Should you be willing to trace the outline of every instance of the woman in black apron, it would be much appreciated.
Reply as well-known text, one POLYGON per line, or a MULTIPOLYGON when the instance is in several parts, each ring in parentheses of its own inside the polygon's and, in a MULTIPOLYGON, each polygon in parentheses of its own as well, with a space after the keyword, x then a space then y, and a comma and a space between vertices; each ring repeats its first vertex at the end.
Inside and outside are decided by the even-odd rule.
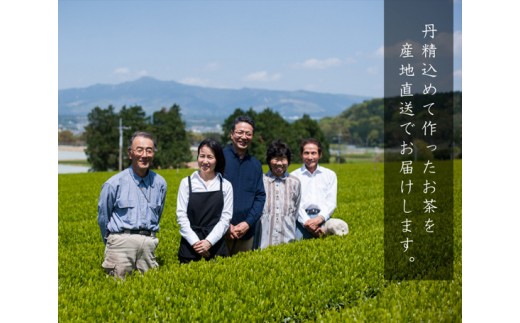
POLYGON ((182 180, 179 189, 177 204, 177 220, 181 229, 181 240, 178 255, 180 263, 188 263, 192 261, 197 261, 203 258, 208 260, 218 256, 227 256, 228 252, 223 237, 229 226, 232 214, 233 204, 233 194, 231 184, 222 177, 225 166, 225 161, 221 146, 214 139, 206 139, 198 146, 198 163, 199 169, 190 176, 182 180))

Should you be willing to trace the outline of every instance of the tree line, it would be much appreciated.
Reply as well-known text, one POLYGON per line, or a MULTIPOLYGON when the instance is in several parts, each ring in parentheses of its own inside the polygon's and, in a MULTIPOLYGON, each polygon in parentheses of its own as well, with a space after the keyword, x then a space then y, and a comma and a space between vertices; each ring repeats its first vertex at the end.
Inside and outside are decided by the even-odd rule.
MULTIPOLYGON (((154 167, 161 168, 172 168, 185 167, 193 158, 190 148, 192 139, 181 116, 181 107, 175 103, 170 109, 164 108, 148 117, 141 106, 122 107, 117 113, 111 104, 105 109, 96 106, 88 115, 88 123, 85 129, 84 136, 87 147, 85 153, 93 171, 100 171, 117 170, 119 166, 119 120, 122 120, 123 130, 123 168, 129 165, 126 155, 128 140, 133 132, 139 130, 151 132, 156 138, 158 150, 154 158, 154 167)), ((229 135, 235 118, 241 115, 249 115, 256 123, 253 141, 250 147, 250 153, 260 160, 264 162, 267 147, 273 140, 280 139, 288 143, 294 152, 293 163, 300 162, 299 151, 299 143, 303 138, 314 137, 321 141, 323 145, 323 160, 329 160, 329 145, 317 121, 311 119, 309 115, 304 114, 302 118, 290 123, 283 118, 279 113, 267 108, 261 112, 256 112, 251 108, 247 111, 237 108, 222 124, 223 134, 209 133, 195 138, 200 139, 206 136, 219 140, 223 145, 230 143, 229 135)))
MULTIPOLYGON (((251 109, 245 110, 238 108, 224 120, 222 125, 223 133, 213 133, 195 134, 188 132, 181 115, 181 107, 175 103, 169 108, 164 108, 147 116, 141 106, 122 107, 117 113, 111 104, 105 109, 96 106, 88 115, 88 124, 80 139, 85 140, 87 158, 94 171, 117 170, 119 161, 119 119, 121 118, 124 126, 123 135, 123 156, 125 167, 129 164, 126 159, 126 148, 128 139, 135 130, 149 131, 157 137, 158 151, 154 159, 154 166, 160 168, 169 168, 186 167, 187 163, 194 160, 189 146, 196 145, 206 137, 214 138, 224 145, 230 143, 229 135, 234 119, 241 115, 249 115, 256 123, 255 133, 249 152, 264 163, 267 146, 274 140, 280 139, 286 142, 293 150, 293 163, 300 163, 299 144, 302 139, 312 137, 321 141, 323 146, 323 161, 330 161, 329 144, 349 144, 364 147, 384 147, 385 127, 385 120, 393 120, 398 115, 385 108, 385 99, 371 99, 347 108, 340 115, 333 117, 325 117, 318 121, 305 114, 294 122, 288 122, 277 112, 268 107, 260 112, 251 109)), ((462 92, 440 93, 438 101, 453 107, 453 143, 456 156, 461 157, 462 151, 462 92)), ((60 138, 71 140, 69 134, 62 134, 60 138)), ((396 122, 391 122, 395 127, 396 122)))
MULTIPOLYGON (((399 125, 399 123, 391 121, 398 118, 399 114, 385 106, 385 100, 381 98, 363 101, 365 102, 353 105, 335 117, 325 117, 320 120, 319 124, 325 136, 330 143, 346 143, 357 146, 366 147, 378 147, 383 148, 385 139, 384 129, 385 119, 391 126, 399 125)), ((457 149, 461 151, 462 145, 462 93, 458 91, 445 93, 438 93, 435 100, 437 103, 435 110, 439 112, 438 106, 449 106, 453 108, 453 116, 441 117, 444 118, 453 117, 453 127, 452 131, 454 144, 457 149)), ((418 108, 429 102, 430 98, 426 96, 416 96, 414 99, 418 108)), ((426 114, 426 109, 416 109, 418 116, 426 114)), ((402 99, 396 99, 396 101, 402 101, 402 99)), ((387 134, 392 132, 386 130, 387 134)))

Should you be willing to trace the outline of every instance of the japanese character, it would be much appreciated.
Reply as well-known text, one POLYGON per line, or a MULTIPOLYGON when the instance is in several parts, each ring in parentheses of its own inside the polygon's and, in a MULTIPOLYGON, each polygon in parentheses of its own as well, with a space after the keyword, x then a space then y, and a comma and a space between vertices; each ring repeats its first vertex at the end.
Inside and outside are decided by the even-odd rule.
POLYGON ((409 64, 408 65, 408 66, 401 65, 400 70, 400 76, 404 74, 407 76, 414 76, 414 67, 409 64))
POLYGON ((408 155, 412 154, 413 152, 413 147, 410 147, 411 146, 413 146, 413 142, 410 142, 410 146, 408 146, 408 145, 404 140, 402 146, 401 144, 402 149, 401 151, 401 155, 404 155, 408 150, 408 155))
POLYGON ((424 126, 423 124, 422 128, 424 131, 424 135, 427 136, 428 128, 430 129, 429 134, 431 137, 435 131, 436 133, 436 123, 432 123, 431 121, 425 121, 424 126))
POLYGON ((427 218, 429 219, 425 221, 425 228, 426 232, 431 233, 435 232, 432 229, 432 228, 435 224, 432 222, 434 221, 429 218, 427 218))
POLYGON ((400 57, 404 58, 408 58, 413 57, 412 52, 412 48, 411 44, 407 43, 405 43, 402 48, 401 51, 400 57))
POLYGON ((413 127, 416 125, 411 122, 409 122, 401 125, 399 126, 401 127, 405 127, 405 131, 408 135, 412 134, 408 131, 408 129, 409 126, 413 127))
POLYGON ((408 194, 412 193, 411 192, 411 190, 413 183, 410 178, 408 181, 409 182, 405 184, 403 180, 401 182, 401 193, 404 193, 404 187, 407 186, 408 188, 408 194))
POLYGON ((424 33, 424 37, 422 38, 426 38, 427 35, 430 34, 430 38, 432 38, 432 40, 435 36, 435 32, 437 31, 434 26, 434 24, 425 24, 425 30, 423 30, 424 33))
POLYGON ((414 241, 413 240, 409 240, 408 236, 405 241, 401 241, 401 244, 402 242, 404 248, 404 252, 406 252, 408 250, 409 246, 410 243, 414 241))
MULTIPOLYGON (((423 76, 427 76, 435 78, 437 75, 432 74, 428 74, 433 71, 433 72, 437 73, 437 71, 430 63, 428 69, 424 68, 422 69, 423 73, 422 74, 423 76)), ((425 62, 424 64, 423 62, 423 66, 426 66, 425 62)))
POLYGON ((405 219, 405 221, 400 222, 404 224, 403 227, 402 232, 412 232, 409 228, 411 224, 412 221, 408 219, 405 219))
POLYGON ((431 115, 433 115, 433 113, 431 113, 430 108, 436 103, 430 103, 422 106, 424 107, 422 108, 426 108, 428 109, 428 113, 431 115))
POLYGON ((425 169, 424 169, 423 173, 426 173, 427 170, 430 169, 429 172, 431 174, 435 174, 435 171, 433 170, 435 167, 431 161, 429 160, 428 159, 427 163, 423 164, 425 165, 425 169))
POLYGON ((403 199, 403 212, 406 213, 410 213, 413 211, 406 210, 406 199, 403 199))
POLYGON ((433 199, 429 200, 425 199, 424 202, 425 206, 424 208, 425 212, 423 213, 434 213, 436 208, 438 207, 432 204, 436 202, 437 201, 433 199))
POLYGON ((430 84, 428 87, 425 83, 425 89, 423 90, 423 94, 429 94, 430 90, 434 89, 433 90, 432 96, 433 95, 437 94, 436 93, 436 87, 434 86, 430 83, 430 84))
POLYGON ((405 104, 403 105, 405 106, 401 106, 400 109, 400 114, 411 116, 414 116, 414 114, 412 110, 413 109, 412 102, 410 101, 406 102, 400 102, 401 105, 405 104))
POLYGON ((423 45, 422 50, 422 54, 426 57, 424 58, 428 57, 435 58, 436 50, 435 44, 431 43, 430 45, 426 44, 423 45))
POLYGON ((413 172, 413 170, 412 161, 402 161, 402 165, 400 171, 401 172, 404 174, 412 174, 413 172))
POLYGON ((412 84, 407 82, 405 84, 401 84, 401 97, 408 96, 414 96, 411 93, 411 88, 412 84))
POLYGON ((427 147, 429 150, 430 148, 432 152, 436 150, 437 148, 437 146, 435 145, 428 145, 427 147))
MULTIPOLYGON (((430 189, 432 191, 429 193, 433 194, 435 192, 436 188, 437 187, 430 185, 430 183, 427 179, 426 182, 423 184, 424 188, 423 193, 426 194, 427 194, 430 189)), ((436 182, 434 181, 432 181, 435 186, 436 184, 436 182)))

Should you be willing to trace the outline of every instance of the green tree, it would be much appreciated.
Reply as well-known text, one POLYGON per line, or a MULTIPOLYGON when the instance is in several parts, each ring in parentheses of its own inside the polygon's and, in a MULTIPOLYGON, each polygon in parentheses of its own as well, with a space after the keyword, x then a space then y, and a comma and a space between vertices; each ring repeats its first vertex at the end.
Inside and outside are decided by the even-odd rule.
POLYGON ((85 151, 89 162, 92 166, 92 170, 97 171, 117 170, 119 167, 119 119, 121 118, 124 127, 122 140, 123 139, 122 153, 123 167, 127 167, 129 163, 127 156, 127 150, 128 140, 135 131, 149 131, 150 127, 144 111, 140 106, 135 106, 128 108, 124 105, 117 114, 111 104, 107 109, 95 108, 89 113, 88 118, 89 122, 85 130, 85 138, 87 147, 85 151))
POLYGON ((182 120, 179 106, 175 104, 169 109, 164 108, 157 112, 153 112, 153 132, 157 139, 158 150, 154 159, 154 165, 161 168, 168 168, 185 167, 186 163, 192 160, 190 148, 190 139, 185 128, 185 124, 182 120))
MULTIPOLYGON (((221 138, 221 142, 223 147, 231 143, 230 133, 234 123, 234 121, 237 117, 245 115, 249 116, 255 123, 255 130, 253 140, 248 150, 250 154, 258 158, 262 153, 256 153, 261 145, 257 137, 258 133, 257 118, 257 114, 251 107, 249 110, 245 111, 240 108, 236 108, 234 112, 229 116, 225 119, 222 125, 223 133, 221 138)), ((262 161, 265 157, 258 160, 262 161)))
POLYGON ((305 114, 302 118, 291 124, 284 119, 279 113, 269 108, 264 109, 261 113, 257 113, 251 108, 247 111, 237 108, 232 115, 225 119, 223 125, 224 133, 222 137, 222 142, 230 142, 229 134, 234 121, 237 116, 246 115, 252 118, 255 122, 255 133, 253 140, 249 149, 249 153, 254 156, 262 162, 265 162, 265 156, 268 145, 276 139, 280 139, 289 145, 293 153, 293 158, 292 163, 302 162, 299 156, 299 147, 301 140, 312 137, 321 141, 323 146, 323 162, 329 162, 329 146, 328 142, 320 128, 318 123, 305 114))
POLYGON ((130 161, 127 157, 127 150, 130 138, 135 131, 144 131, 151 132, 150 118, 145 116, 147 115, 141 106, 133 106, 129 108, 123 106, 118 114, 122 121, 123 129, 123 168, 130 166, 130 161))
POLYGON ((86 147, 85 152, 89 163, 94 171, 101 171, 114 170, 118 169, 119 146, 118 117, 112 105, 109 105, 107 109, 102 109, 96 106, 88 115, 88 124, 85 128, 86 147))
POLYGON ((223 121, 222 127, 223 133, 221 139, 222 144, 225 145, 229 143, 231 143, 230 134, 234 121, 237 117, 244 115, 246 115, 250 117, 256 124, 256 119, 257 113, 251 108, 247 111, 245 111, 240 108, 236 108, 234 112, 223 121))
POLYGON ((75 143, 76 142, 76 138, 73 133, 69 130, 65 130, 63 131, 59 131, 58 134, 58 144, 69 145, 71 145, 75 143))
POLYGON ((278 113, 269 108, 265 108, 262 112, 258 113, 255 121, 256 127, 254 141, 254 154, 260 161, 265 162, 267 147, 275 140, 279 139, 287 143, 292 149, 291 141, 294 137, 290 124, 278 113))

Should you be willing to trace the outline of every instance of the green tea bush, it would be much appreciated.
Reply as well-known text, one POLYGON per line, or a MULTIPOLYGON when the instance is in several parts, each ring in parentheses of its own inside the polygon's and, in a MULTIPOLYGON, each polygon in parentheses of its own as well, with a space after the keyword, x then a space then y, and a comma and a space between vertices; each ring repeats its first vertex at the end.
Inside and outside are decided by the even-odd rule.
POLYGON ((383 164, 368 163, 364 164, 328 165, 338 174, 338 207, 333 216, 344 220, 349 224, 350 233, 344 237, 332 236, 321 239, 301 241, 240 254, 233 257, 180 265, 177 261, 177 252, 180 239, 179 229, 175 217, 177 189, 181 179, 190 174, 192 170, 162 170, 158 172, 165 177, 169 185, 166 205, 161 222, 160 241, 156 254, 160 267, 144 274, 134 273, 124 281, 107 276, 101 266, 103 260, 104 246, 97 223, 97 201, 101 186, 113 173, 95 173, 58 175, 59 187, 58 244, 59 261, 58 276, 58 313, 60 321, 79 321, 112 322, 116 321, 213 322, 298 322, 313 321, 332 322, 369 321, 396 322, 458 322, 462 321, 461 200, 461 161, 455 161, 455 246, 454 280, 448 281, 389 281, 384 279, 383 164))

